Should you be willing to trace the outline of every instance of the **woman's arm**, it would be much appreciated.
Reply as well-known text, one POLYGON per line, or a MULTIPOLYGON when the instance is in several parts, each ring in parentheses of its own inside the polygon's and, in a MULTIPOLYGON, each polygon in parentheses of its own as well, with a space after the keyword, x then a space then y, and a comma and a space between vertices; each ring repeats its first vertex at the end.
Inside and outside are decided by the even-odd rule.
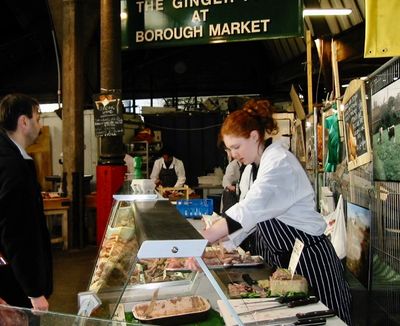
POLYGON ((204 229, 201 233, 205 239, 206 239, 211 243, 213 243, 227 236, 228 234, 228 226, 225 218, 223 218, 219 220, 209 228, 205 230, 204 229))

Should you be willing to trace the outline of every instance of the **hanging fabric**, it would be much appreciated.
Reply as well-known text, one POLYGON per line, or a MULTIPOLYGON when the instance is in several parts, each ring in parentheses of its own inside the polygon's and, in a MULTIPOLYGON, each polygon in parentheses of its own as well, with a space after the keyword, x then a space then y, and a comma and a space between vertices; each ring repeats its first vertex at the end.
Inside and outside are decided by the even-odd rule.
POLYGON ((325 217, 328 226, 325 232, 326 235, 329 236, 333 246, 339 258, 342 259, 346 257, 347 238, 346 227, 346 223, 345 219, 344 212, 343 200, 342 195, 340 195, 335 211, 325 217))
POLYGON ((398 0, 387 0, 383 1, 375 0, 365 0, 366 16, 364 57, 368 58, 379 57, 392 57, 400 55, 400 34, 397 32, 398 28, 398 18, 400 15, 400 8, 398 0))

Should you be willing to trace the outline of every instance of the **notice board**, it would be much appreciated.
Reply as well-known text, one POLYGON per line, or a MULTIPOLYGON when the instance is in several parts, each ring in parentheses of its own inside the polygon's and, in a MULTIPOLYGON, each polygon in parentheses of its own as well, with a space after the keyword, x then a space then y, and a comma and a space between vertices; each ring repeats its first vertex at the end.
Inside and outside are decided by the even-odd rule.
POLYGON ((95 102, 96 106, 94 110, 94 117, 95 133, 96 137, 117 136, 123 134, 123 117, 121 99, 119 95, 114 93, 110 94, 101 94, 95 96, 95 102))
POLYGON ((362 80, 356 79, 350 83, 344 95, 343 100, 344 109, 343 114, 344 129, 346 148, 346 153, 348 165, 348 169, 351 170, 359 166, 367 163, 371 161, 371 150, 367 108, 365 92, 365 85, 362 80))

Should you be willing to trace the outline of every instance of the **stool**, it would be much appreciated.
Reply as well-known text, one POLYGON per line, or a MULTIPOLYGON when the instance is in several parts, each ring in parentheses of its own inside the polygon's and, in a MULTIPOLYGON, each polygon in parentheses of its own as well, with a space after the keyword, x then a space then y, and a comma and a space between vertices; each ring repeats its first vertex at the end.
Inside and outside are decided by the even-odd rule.
POLYGON ((44 207, 44 213, 48 227, 51 229, 51 225, 52 223, 51 219, 55 216, 61 216, 61 236, 57 237, 51 237, 51 243, 63 243, 63 250, 68 249, 68 216, 69 206, 70 202, 68 198, 57 198, 53 199, 43 199, 44 207))

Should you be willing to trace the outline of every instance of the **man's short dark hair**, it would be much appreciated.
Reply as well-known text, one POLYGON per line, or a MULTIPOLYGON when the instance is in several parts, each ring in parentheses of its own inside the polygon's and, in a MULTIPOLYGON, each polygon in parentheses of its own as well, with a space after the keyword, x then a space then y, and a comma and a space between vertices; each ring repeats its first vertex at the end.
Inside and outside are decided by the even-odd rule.
POLYGON ((19 93, 6 95, 1 101, 0 104, 0 127, 8 131, 15 131, 17 127, 18 119, 21 115, 25 115, 29 118, 32 118, 34 110, 34 108, 39 108, 39 102, 35 99, 29 96, 24 94, 20 94, 19 93))
POLYGON ((160 150, 160 154, 161 156, 166 155, 170 156, 170 157, 174 156, 174 152, 173 151, 170 147, 165 146, 160 150))

